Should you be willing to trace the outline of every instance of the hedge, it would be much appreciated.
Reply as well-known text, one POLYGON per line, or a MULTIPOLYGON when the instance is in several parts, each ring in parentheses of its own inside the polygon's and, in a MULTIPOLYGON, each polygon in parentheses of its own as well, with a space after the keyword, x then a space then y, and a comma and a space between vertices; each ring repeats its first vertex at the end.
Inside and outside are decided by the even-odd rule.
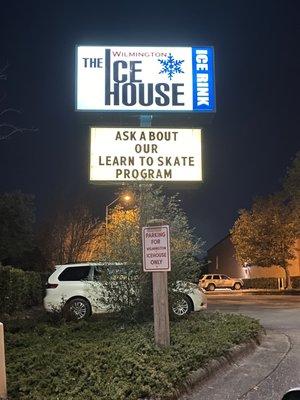
POLYGON ((295 289, 300 289, 300 276, 295 276, 291 278, 292 284, 292 288, 295 289))
POLYGON ((246 289, 278 289, 278 278, 253 278, 251 279, 243 279, 244 284, 243 288, 246 289))
MULTIPOLYGON (((261 278, 243 279, 244 284, 243 288, 246 289, 278 289, 278 278, 274 277, 269 277, 271 278, 261 278)), ((300 289, 300 276, 295 276, 291 277, 292 288, 295 289, 300 289)))
POLYGON ((41 277, 38 272, 24 271, 20 269, 9 267, 0 267, 0 314, 6 313, 10 314, 16 311, 19 311, 31 306, 40 304, 42 302, 44 291, 41 277))

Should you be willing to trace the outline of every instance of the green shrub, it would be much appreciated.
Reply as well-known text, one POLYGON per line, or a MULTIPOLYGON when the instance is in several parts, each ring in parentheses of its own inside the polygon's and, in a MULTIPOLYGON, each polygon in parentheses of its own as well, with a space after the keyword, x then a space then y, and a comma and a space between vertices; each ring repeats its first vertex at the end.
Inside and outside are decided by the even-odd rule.
POLYGON ((26 271, 20 269, 9 267, 0 267, 0 315, 5 313, 10 314, 16 311, 19 311, 31 306, 40 304, 43 297, 43 286, 39 273, 26 271))
POLYGON ((39 323, 31 330, 14 332, 6 330, 7 360, 7 371, 9 394, 10 400, 92 400, 96 399, 107 400, 133 400, 170 398, 185 380, 189 373, 205 365, 212 359, 226 354, 234 345, 255 337, 261 329, 258 322, 246 316, 204 312, 192 314, 189 318, 171 323, 171 344, 169 348, 161 349, 156 347, 154 343, 153 324, 120 324, 110 316, 104 316, 98 320, 66 324, 57 327, 39 323))
POLYGON ((250 279, 243 279, 244 285, 244 289, 278 289, 278 278, 254 278, 250 279))
POLYGON ((300 276, 296 276, 291 278, 292 284, 292 288, 296 289, 300 289, 300 276))

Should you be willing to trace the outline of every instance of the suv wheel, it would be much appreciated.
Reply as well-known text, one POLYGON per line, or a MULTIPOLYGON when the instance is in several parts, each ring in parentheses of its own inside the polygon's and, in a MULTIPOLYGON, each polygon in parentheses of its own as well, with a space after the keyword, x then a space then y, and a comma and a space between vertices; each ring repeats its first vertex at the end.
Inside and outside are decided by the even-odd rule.
POLYGON ((241 288, 241 284, 237 282, 238 283, 235 283, 233 288, 235 289, 233 290, 240 290, 241 288))
POLYGON ((80 320, 88 318, 91 314, 91 307, 89 303, 86 299, 80 298, 75 298, 71 300, 66 304, 64 309, 67 319, 78 320, 80 320))
POLYGON ((207 290, 212 291, 216 290, 215 289, 215 285, 212 283, 210 283, 207 288, 207 290))
POLYGON ((172 306, 172 310, 175 315, 180 317, 189 314, 192 310, 193 312, 193 306, 191 300, 186 296, 182 296, 176 300, 172 306))

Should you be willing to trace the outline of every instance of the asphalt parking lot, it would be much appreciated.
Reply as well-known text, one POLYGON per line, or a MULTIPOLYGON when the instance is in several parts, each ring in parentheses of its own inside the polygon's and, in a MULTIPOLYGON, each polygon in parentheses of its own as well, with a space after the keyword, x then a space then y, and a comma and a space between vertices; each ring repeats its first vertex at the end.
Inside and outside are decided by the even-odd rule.
POLYGON ((244 358, 228 369, 219 372, 198 388, 196 388, 188 395, 183 396, 181 400, 280 400, 285 392, 291 388, 300 386, 300 296, 267 295, 263 294, 258 295, 241 292, 235 292, 225 290, 208 293, 208 310, 229 313, 238 313, 250 316, 259 320, 266 330, 267 335, 261 346, 252 354, 244 358))

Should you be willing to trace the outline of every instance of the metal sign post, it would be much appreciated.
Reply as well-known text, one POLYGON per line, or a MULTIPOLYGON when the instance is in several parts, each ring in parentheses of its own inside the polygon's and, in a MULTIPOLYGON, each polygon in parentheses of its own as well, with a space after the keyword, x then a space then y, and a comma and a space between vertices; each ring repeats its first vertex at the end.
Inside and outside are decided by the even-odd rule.
POLYGON ((5 355, 4 338, 4 328, 2 323, 0 323, 0 399, 6 399, 7 397, 6 377, 5 355))
POLYGON ((154 322, 155 342, 158 346, 165 347, 170 345, 169 311, 168 300, 168 282, 167 271, 171 271, 170 252, 170 246, 169 225, 163 225, 161 220, 148 221, 148 226, 142 229, 143 249, 143 266, 144 272, 152 272, 153 292, 154 322))

